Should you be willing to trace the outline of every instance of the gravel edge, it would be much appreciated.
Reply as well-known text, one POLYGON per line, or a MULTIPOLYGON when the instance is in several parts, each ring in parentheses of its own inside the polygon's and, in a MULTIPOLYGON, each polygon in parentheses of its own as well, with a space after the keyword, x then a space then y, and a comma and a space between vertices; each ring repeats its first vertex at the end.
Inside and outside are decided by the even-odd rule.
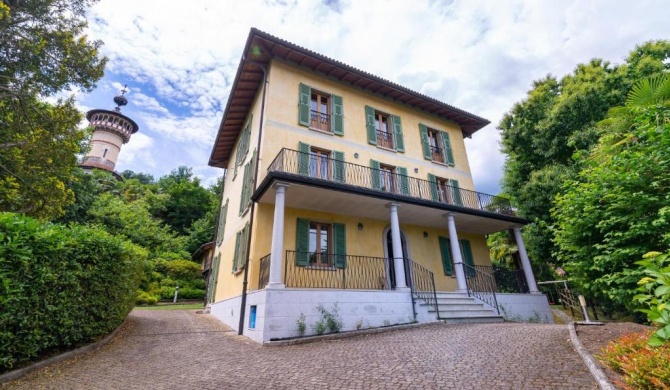
POLYGON ((575 327, 575 322, 570 322, 568 326, 570 335, 570 338, 574 348, 583 360, 587 368, 598 384, 601 390, 617 390, 610 381, 604 371, 599 366, 599 365, 595 359, 586 349, 579 340, 577 334, 575 327))
POLYGON ((122 324, 104 338, 96 342, 84 346, 38 362, 22 368, 10 371, 1 375, 0 376, 0 384, 12 381, 20 378, 34 371, 79 355, 91 352, 109 343, 121 328, 125 325, 127 320, 125 320, 122 324))

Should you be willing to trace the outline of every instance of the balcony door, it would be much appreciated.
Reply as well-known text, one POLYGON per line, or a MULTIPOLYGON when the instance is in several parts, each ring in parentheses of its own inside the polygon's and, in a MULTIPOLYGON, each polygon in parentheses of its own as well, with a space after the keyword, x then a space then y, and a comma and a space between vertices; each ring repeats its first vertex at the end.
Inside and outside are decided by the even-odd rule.
MULTIPOLYGON (((386 254, 388 274, 389 278, 388 282, 391 289, 395 289, 397 284, 393 256, 393 243, 391 230, 389 226, 384 236, 384 246, 386 254)), ((410 287, 411 278, 407 260, 409 258, 409 254, 407 240, 405 234, 401 231, 400 233, 404 262, 406 286, 410 287)))

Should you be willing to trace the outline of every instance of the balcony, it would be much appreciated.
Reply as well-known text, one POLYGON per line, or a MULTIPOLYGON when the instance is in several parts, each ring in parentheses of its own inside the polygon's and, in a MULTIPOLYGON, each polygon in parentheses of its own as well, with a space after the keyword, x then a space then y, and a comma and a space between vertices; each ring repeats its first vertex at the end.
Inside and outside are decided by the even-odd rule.
POLYGON ((315 160, 310 153, 301 152, 283 148, 268 168, 268 173, 278 173, 307 178, 311 181, 336 184, 339 188, 362 189, 383 194, 391 194, 401 198, 413 199, 436 204, 454 206, 454 210, 461 210, 466 209, 509 216, 514 216, 513 210, 508 200, 500 197, 420 179, 408 176, 328 158, 321 158, 319 167, 312 166, 315 160), (330 172, 326 175, 314 173, 321 173, 322 167, 326 167, 330 172))
POLYGON ((393 134, 387 131, 380 130, 376 130, 377 140, 377 146, 382 147, 388 149, 395 150, 395 147, 393 138, 393 134))
POLYGON ((330 121, 330 115, 315 110, 311 110, 310 115, 310 128, 311 128, 326 132, 331 132, 330 121))

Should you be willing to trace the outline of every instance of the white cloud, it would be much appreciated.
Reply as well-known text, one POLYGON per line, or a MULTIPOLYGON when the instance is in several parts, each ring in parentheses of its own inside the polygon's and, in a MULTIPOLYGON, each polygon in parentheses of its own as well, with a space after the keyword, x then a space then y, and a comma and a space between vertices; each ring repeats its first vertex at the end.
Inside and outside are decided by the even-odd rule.
MULTIPOLYGON (((504 159, 498 151, 499 135, 495 127, 514 102, 523 99, 533 80, 551 73, 560 76, 596 56, 618 63, 634 46, 647 40, 667 38, 670 34, 665 2, 661 0, 640 0, 633 5, 625 1, 590 1, 541 2, 516 0, 500 1, 416 1, 394 0, 342 1, 329 5, 319 0, 291 1, 249 0, 242 2, 209 0, 188 3, 160 0, 102 0, 89 12, 90 35, 105 42, 102 52, 109 57, 108 69, 117 79, 103 79, 100 88, 116 95, 125 82, 129 84, 131 105, 125 113, 141 123, 141 131, 152 135, 160 149, 180 150, 181 145, 191 145, 191 150, 179 152, 191 166, 206 164, 249 29, 255 27, 289 41, 426 94, 491 120, 492 124, 466 142, 477 189, 496 192, 504 159)), ((155 171, 168 171, 175 167, 174 158, 155 155, 155 171)), ((126 151, 136 140, 136 134, 122 152, 120 162, 126 158, 126 151)))

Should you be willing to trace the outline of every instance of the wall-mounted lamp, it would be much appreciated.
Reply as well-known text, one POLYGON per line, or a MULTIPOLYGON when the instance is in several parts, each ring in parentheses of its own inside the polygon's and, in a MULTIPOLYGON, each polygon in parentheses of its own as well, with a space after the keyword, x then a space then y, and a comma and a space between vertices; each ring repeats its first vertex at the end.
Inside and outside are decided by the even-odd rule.
POLYGON ((417 173, 419 172, 419 169, 418 168, 414 168, 414 172, 417 173))
POLYGON ((425 230, 423 233, 423 237, 426 238, 428 237, 428 234, 425 230))
POLYGON ((357 153, 354 153, 354 158, 358 159, 359 157, 359 153, 355 152, 357 153))
POLYGON ((361 230, 363 230, 363 224, 359 222, 357 227, 358 227, 359 232, 361 230))

